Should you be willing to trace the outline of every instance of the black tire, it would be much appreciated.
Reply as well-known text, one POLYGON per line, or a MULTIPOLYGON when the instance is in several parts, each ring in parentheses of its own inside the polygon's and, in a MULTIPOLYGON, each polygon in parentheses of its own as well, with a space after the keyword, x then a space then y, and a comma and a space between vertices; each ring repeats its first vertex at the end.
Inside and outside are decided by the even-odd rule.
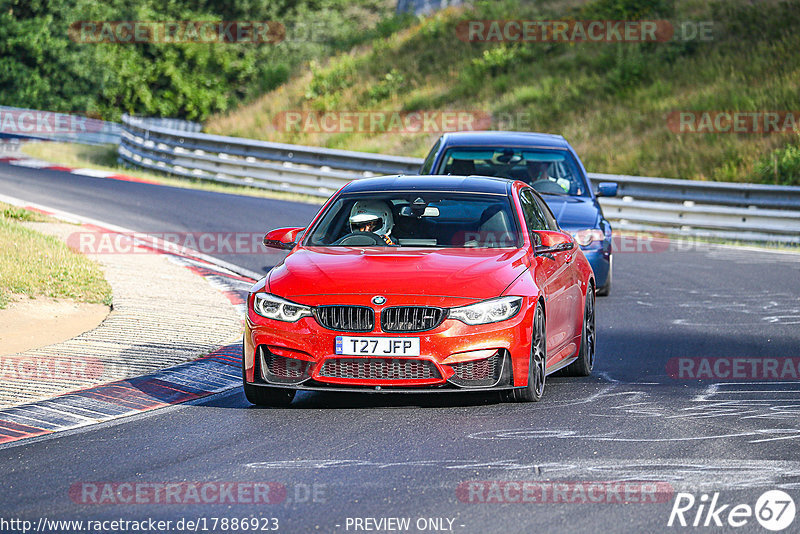
POLYGON ((609 269, 608 274, 606 280, 606 284, 602 287, 598 288, 595 295, 603 297, 609 296, 612 283, 613 265, 613 255, 609 259, 609 269))
POLYGON ((266 386, 253 386, 245 382, 243 385, 245 396, 250 403, 260 406, 285 407, 289 405, 295 397, 296 391, 291 389, 270 387, 266 386))
POLYGON ((244 341, 242 347, 242 373, 243 389, 246 399, 252 404, 261 406, 284 407, 289 405, 295 397, 296 391, 291 389, 281 388, 277 388, 266 386, 255 386, 247 383, 244 368, 244 341))
POLYGON ((542 397, 544 392, 546 375, 546 364, 547 354, 545 317, 544 312, 540 304, 536 307, 533 329, 528 376, 528 382, 525 387, 512 390, 508 396, 508 400, 516 402, 538 402, 542 397))
POLYGON ((564 375, 569 376, 587 376, 591 375, 595 363, 596 341, 595 303, 594 292, 587 291, 581 339, 581 344, 577 360, 564 369, 564 375))

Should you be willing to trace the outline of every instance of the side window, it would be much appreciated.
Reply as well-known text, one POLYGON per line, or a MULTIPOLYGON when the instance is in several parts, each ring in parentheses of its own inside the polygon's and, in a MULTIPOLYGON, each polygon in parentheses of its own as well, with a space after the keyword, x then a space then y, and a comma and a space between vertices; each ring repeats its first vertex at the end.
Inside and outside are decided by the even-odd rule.
POLYGON ((434 161, 439 149, 441 143, 441 139, 436 142, 436 143, 429 153, 424 162, 420 170, 420 174, 425 175, 431 174, 434 161))
POLYGON ((539 230, 550 230, 546 219, 541 207, 537 204, 536 199, 530 190, 526 189, 520 193, 520 203, 522 208, 523 214, 528 231, 532 238, 535 239, 534 231, 539 230))
POLYGON ((550 209, 545 202, 535 195, 531 195, 533 197, 543 214, 549 230, 556 231, 560 231, 560 227, 550 209))

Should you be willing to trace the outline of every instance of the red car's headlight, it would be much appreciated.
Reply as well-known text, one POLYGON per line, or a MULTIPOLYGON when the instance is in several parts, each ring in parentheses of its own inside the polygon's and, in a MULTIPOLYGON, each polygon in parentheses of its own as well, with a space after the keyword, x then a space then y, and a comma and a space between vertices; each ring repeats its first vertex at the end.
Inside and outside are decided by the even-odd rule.
POLYGON ((522 297, 512 296, 507 296, 488 300, 467 306, 451 308, 449 312, 448 318, 459 320, 470 325, 486 324, 503 321, 511 318, 517 314, 521 308, 522 304, 522 297))
POLYGON ((307 306, 297 304, 268 293, 256 293, 254 298, 253 305, 254 311, 258 314, 264 317, 285 322, 295 322, 301 318, 312 315, 312 309, 307 306))

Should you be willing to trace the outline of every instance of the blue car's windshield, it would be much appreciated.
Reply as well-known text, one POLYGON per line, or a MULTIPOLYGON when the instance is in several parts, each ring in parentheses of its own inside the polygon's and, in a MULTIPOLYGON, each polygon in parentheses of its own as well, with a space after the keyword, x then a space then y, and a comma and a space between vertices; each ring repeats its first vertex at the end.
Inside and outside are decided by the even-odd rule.
POLYGON ((456 147, 446 150, 436 174, 493 176, 519 180, 528 183, 541 194, 556 194, 576 196, 589 196, 588 188, 579 171, 577 165, 569 151, 561 149, 537 149, 482 147, 456 147))

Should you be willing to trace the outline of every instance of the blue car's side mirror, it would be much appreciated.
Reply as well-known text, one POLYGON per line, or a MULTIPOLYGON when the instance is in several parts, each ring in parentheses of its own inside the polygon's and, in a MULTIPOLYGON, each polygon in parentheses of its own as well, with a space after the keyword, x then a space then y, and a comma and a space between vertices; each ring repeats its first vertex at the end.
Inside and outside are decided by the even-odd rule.
POLYGON ((613 197, 617 196, 618 192, 618 184, 614 182, 602 182, 598 184, 596 195, 599 197, 613 197))

